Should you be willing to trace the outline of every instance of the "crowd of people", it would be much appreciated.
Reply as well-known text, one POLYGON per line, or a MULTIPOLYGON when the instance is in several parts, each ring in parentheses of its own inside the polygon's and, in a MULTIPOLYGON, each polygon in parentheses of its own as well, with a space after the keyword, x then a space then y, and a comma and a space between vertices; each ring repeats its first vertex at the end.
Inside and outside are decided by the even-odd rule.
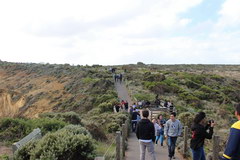
MULTIPOLYGON (((141 119, 137 119, 137 117, 140 117, 140 113, 134 109, 132 116, 132 131, 135 132, 140 144, 140 160, 145 160, 146 148, 152 160, 156 160, 156 156, 154 150, 155 145, 153 144, 157 144, 160 139, 160 146, 164 146, 164 141, 165 139, 168 147, 168 160, 175 159, 175 151, 177 138, 182 135, 182 125, 180 121, 176 117, 176 113, 171 111, 169 120, 165 120, 161 114, 157 118, 153 118, 150 122, 148 110, 144 109, 142 111, 141 119)), ((207 120, 205 112, 199 112, 195 117, 192 123, 191 132, 192 134, 190 144, 193 160, 206 160, 204 149, 204 143, 205 139, 212 139, 215 124, 214 120, 207 120)), ((240 104, 235 104, 235 116, 237 117, 238 121, 232 125, 224 154, 218 160, 240 160, 240 104)))
POLYGON ((145 160, 145 155, 146 151, 146 147, 147 149, 151 158, 151 160, 156 160, 156 156, 154 150, 154 144, 158 144, 159 139, 160 141, 160 146, 164 147, 164 141, 166 138, 166 142, 168 147, 168 156, 169 160, 175 159, 175 151, 177 138, 182 135, 182 126, 179 120, 176 119, 176 114, 175 112, 171 112, 169 120, 165 120, 161 114, 156 118, 153 119, 152 122, 149 120, 149 114, 148 110, 143 109, 142 112, 142 118, 138 123, 136 129, 136 135, 139 140, 140 148, 140 160, 145 160))

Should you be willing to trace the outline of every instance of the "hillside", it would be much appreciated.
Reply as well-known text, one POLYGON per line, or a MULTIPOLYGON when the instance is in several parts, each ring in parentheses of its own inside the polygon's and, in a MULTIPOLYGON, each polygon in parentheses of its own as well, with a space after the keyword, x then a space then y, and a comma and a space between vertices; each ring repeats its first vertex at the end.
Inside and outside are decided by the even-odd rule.
MULTIPOLYGON (((112 74, 109 72, 108 67, 96 65, 94 66, 72 66, 68 64, 61 65, 57 64, 12 63, 4 62, 0 61, 0 136, 1 142, 0 149, 14 142, 19 140, 28 134, 35 128, 39 127, 43 131, 44 137, 41 143, 36 142, 37 144, 46 143, 50 140, 47 135, 58 136, 56 131, 60 130, 61 137, 65 135, 66 130, 78 130, 85 133, 89 132, 93 140, 97 140, 90 143, 97 143, 96 150, 92 149, 92 155, 103 155, 108 147, 114 139, 114 133, 119 130, 122 123, 127 119, 128 115, 124 112, 118 113, 113 113, 112 106, 119 102, 114 86, 112 74)), ((117 69, 117 73, 123 73, 125 83, 133 100, 148 100, 153 104, 157 94, 162 101, 168 100, 172 102, 178 111, 179 119, 186 125, 191 125, 191 121, 193 117, 197 112, 202 111, 206 112, 209 119, 213 119, 217 122, 216 133, 222 137, 222 146, 224 146, 230 125, 236 120, 233 114, 233 104, 240 101, 240 65, 146 65, 140 62, 136 65, 129 65, 113 66, 117 69)), ((34 152, 42 146, 34 147, 34 152)), ((207 153, 209 149, 209 145, 207 145, 207 153)), ((114 151, 114 146, 110 149, 114 151)), ((11 151, 6 153, 10 155, 11 151)), ((50 150, 47 146, 45 149, 50 150)), ((64 139, 62 143, 66 143, 64 139)))
POLYGON ((102 67, 97 68, 84 66, 71 66, 67 64, 63 65, 37 64, 26 64, 14 63, 0 62, 0 117, 17 117, 21 116, 26 117, 36 117, 41 113, 55 111, 69 111, 84 112, 92 109, 96 100, 96 95, 102 92, 104 93, 109 89, 113 90, 113 83, 111 79, 111 75, 102 67))

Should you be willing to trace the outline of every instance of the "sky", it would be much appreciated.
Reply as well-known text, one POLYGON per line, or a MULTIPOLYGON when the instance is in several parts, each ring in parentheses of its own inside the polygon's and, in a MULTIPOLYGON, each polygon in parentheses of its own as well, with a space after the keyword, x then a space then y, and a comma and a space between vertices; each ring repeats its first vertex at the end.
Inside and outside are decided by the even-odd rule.
POLYGON ((142 62, 146 64, 240 64, 240 0, 20 0, 8 0, 6 1, 0 1, 0 60, 11 62, 24 62, 43 63, 81 65, 87 65, 97 64, 104 65, 135 64, 138 62, 142 62))

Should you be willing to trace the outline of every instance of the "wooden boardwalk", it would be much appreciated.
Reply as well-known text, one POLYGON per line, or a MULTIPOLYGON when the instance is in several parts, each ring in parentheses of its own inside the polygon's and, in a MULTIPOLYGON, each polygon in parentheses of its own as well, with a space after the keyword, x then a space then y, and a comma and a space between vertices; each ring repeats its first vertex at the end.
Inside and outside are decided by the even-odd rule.
MULTIPOLYGON (((126 151, 126 155, 125 160, 139 160, 140 158, 140 149, 138 139, 136 137, 135 133, 131 133, 129 138, 128 139, 128 147, 126 151)), ((168 152, 166 143, 164 141, 164 145, 163 147, 159 144, 154 146, 156 156, 156 160, 168 160, 168 152)), ((177 158, 174 160, 184 160, 177 152, 175 156, 177 158)), ((147 150, 146 153, 146 160, 151 160, 149 156, 147 150)))
MULTIPOLYGON (((139 160, 140 158, 140 149, 138 140, 135 134, 136 133, 131 133, 129 138, 128 139, 128 146, 126 152, 125 160, 139 160)), ((128 93, 127 89, 124 84, 125 83, 119 84, 121 83, 115 83, 116 91, 117 89, 119 99, 122 100, 126 101, 127 100, 129 104, 129 106, 132 105, 132 101, 128 93)), ((164 147, 160 146, 160 144, 156 145, 155 146, 156 160, 167 160, 168 158, 168 152, 166 143, 164 143, 164 147)), ((175 154, 176 159, 174 160, 184 160, 176 151, 176 156, 175 154)), ((146 153, 146 160, 150 160, 147 150, 146 153)))

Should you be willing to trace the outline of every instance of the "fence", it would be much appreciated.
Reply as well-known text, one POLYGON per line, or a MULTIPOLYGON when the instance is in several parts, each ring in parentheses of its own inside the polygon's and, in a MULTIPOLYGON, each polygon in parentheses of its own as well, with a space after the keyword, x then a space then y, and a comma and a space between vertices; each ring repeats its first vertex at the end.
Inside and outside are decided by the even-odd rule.
MULTIPOLYGON (((219 160, 219 156, 220 148, 219 143, 220 145, 220 136, 216 135, 214 135, 212 139, 212 154, 211 154, 207 156, 207 160, 219 160)), ((183 157, 186 158, 187 158, 188 153, 187 155, 187 153, 189 149, 188 144, 188 139, 189 139, 188 135, 189 131, 187 130, 189 130, 187 126, 184 127, 184 132, 183 139, 184 137, 183 152, 183 157)))
MULTIPOLYGON (((126 142, 129 135, 129 126, 130 122, 128 118, 123 125, 122 123, 122 127, 121 131, 117 131, 116 134, 115 140, 116 146, 115 154, 114 157, 111 157, 112 159, 117 160, 123 160, 125 156, 126 146, 126 142)), ((105 153, 102 157, 96 157, 95 160, 105 160, 107 153, 108 155, 109 149, 112 146, 113 142, 109 147, 105 153)))
POLYGON ((39 139, 42 138, 41 131, 38 127, 37 129, 34 129, 33 132, 32 132, 28 135, 19 141, 17 142, 12 145, 13 153, 23 146, 30 141, 35 139, 39 139))

